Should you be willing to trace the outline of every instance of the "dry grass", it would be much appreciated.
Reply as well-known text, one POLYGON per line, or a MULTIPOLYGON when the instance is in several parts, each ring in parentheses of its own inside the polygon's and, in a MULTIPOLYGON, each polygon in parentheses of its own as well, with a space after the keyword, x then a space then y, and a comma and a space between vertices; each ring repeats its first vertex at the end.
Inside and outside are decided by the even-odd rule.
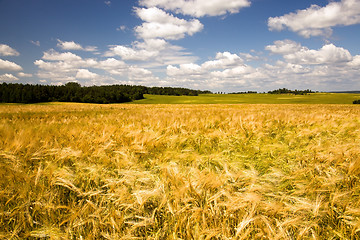
POLYGON ((360 108, 356 106, 314 105, 103 105, 66 104, 62 105, 0 105, 0 238, 9 239, 360 239, 360 108))

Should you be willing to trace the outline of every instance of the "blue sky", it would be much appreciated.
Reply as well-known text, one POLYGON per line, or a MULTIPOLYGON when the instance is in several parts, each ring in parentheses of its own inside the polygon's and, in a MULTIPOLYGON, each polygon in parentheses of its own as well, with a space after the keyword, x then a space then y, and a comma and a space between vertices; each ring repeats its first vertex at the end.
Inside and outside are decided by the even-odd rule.
POLYGON ((154 86, 168 86, 227 92, 248 91, 266 91, 284 87, 294 89, 310 89, 319 91, 360 90, 360 0, 306 0, 300 1, 278 0, 135 0, 0 0, 0 82, 4 82, 59 85, 76 81, 83 85, 123 84, 154 86))

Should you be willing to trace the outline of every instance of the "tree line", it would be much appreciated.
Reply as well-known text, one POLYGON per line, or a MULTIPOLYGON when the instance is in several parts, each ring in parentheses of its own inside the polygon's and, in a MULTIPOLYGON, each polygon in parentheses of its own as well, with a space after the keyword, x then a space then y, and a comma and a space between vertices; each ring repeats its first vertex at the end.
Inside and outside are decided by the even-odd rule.
POLYGON ((259 92, 255 91, 246 91, 244 92, 232 92, 227 94, 256 94, 259 92))
POLYGON ((28 103, 51 102, 69 102, 92 103, 99 103, 103 104, 110 103, 118 103, 129 102, 135 100, 143 99, 145 94, 170 95, 178 95, 176 96, 185 95, 196 96, 203 93, 212 93, 208 91, 193 90, 184 88, 156 87, 151 87, 128 85, 87 86, 82 86, 75 82, 70 82, 62 86, 44 85, 18 84, 6 83, 0 84, 0 102, 5 103, 28 103))
POLYGON ((282 88, 275 90, 267 92, 270 94, 288 94, 301 95, 305 95, 310 93, 314 93, 314 91, 308 89, 306 90, 290 90, 285 88, 282 88))

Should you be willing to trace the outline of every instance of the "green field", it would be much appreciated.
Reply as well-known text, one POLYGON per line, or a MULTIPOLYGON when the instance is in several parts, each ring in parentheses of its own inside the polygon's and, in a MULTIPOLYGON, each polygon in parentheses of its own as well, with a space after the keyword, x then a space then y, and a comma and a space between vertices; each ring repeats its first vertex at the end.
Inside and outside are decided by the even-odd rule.
POLYGON ((204 94, 197 96, 175 96, 153 95, 144 95, 145 99, 136 101, 133 102, 136 104, 351 104, 355 100, 360 99, 360 94, 340 93, 315 93, 313 94, 304 95, 276 94, 204 94))

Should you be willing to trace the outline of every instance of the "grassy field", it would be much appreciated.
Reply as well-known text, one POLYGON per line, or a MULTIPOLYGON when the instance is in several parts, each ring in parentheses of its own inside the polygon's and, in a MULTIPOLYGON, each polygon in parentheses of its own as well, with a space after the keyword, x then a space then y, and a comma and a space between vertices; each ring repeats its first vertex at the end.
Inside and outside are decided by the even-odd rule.
POLYGON ((145 99, 133 102, 136 104, 352 104, 353 101, 360 99, 360 94, 338 93, 315 93, 313 94, 304 95, 276 94, 207 94, 202 94, 198 96, 171 96, 149 95, 144 95, 145 99))
POLYGON ((82 104, 49 104, 45 105, 0 105, 0 239, 360 239, 360 107, 356 105, 287 105, 283 104, 249 105, 136 105, 132 104, 104 105, 82 104))

